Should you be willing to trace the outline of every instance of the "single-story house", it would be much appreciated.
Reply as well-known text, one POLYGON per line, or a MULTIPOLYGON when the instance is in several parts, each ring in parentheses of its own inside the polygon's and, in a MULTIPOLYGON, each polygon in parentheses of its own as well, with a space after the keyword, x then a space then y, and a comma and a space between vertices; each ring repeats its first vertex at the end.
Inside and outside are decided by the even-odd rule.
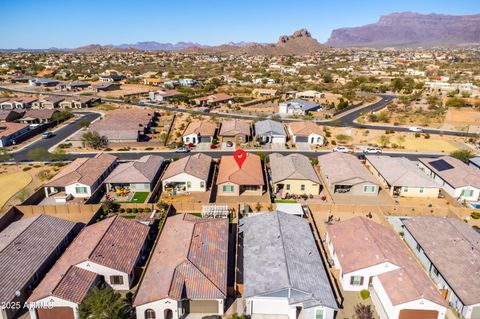
POLYGON ((338 306, 325 268, 307 219, 281 212, 270 212, 244 218, 240 222, 239 235, 243 243, 241 248, 243 257, 243 277, 244 291, 243 295, 246 305, 246 314, 253 318, 324 319, 333 319, 338 306))
POLYGON ((241 167, 238 165, 233 156, 222 156, 220 162, 216 184, 217 184, 217 196, 262 196, 265 186, 265 184, 262 163, 259 156, 251 153, 247 153, 246 157, 241 167))
POLYGON ((178 80, 178 84, 181 86, 194 86, 198 84, 200 82, 196 80, 193 79, 185 78, 183 79, 178 80))
POLYGON ((2 122, 4 123, 0 123, 0 147, 4 147, 15 143, 15 138, 19 136, 28 132, 29 130, 29 126, 25 124, 12 122, 2 122))
POLYGON ((318 125, 313 122, 309 121, 304 121, 300 122, 292 122, 287 124, 287 130, 292 139, 293 143, 307 143, 313 145, 323 145, 324 141, 323 131, 318 125))
POLYGON ((108 113, 104 118, 93 123, 86 129, 80 131, 67 140, 75 146, 82 146, 82 137, 84 133, 89 131, 96 132, 107 139, 109 143, 132 143, 137 142, 145 138, 146 135, 155 121, 157 115, 152 110, 146 109, 119 109, 108 113))
POLYGON ((212 157, 209 156, 202 153, 196 153, 198 154, 188 156, 172 162, 170 163, 161 177, 163 191, 171 188, 178 192, 186 191, 190 192, 194 191, 199 192, 203 192, 207 191, 209 183, 211 179, 212 157))
POLYGON ((305 115, 311 112, 316 111, 321 109, 320 104, 313 102, 300 99, 293 99, 280 103, 279 104, 279 114, 303 115, 305 115))
POLYGON ((419 166, 423 171, 449 194, 456 199, 470 201, 480 201, 480 171, 455 158, 448 156, 437 158, 419 158, 419 166))
POLYGON ((345 291, 354 291, 369 290, 372 301, 380 318, 391 319, 444 319, 447 311, 447 304, 416 260, 408 251, 403 242, 394 230, 363 217, 356 217, 337 223, 327 225, 326 243, 335 268, 339 270, 339 281, 345 291))
POLYGON ((242 120, 235 119, 231 120, 223 121, 222 124, 219 135, 222 139, 222 142, 227 142, 229 141, 235 143, 243 143, 248 142, 251 138, 251 130, 250 123, 242 120))
POLYGON ((59 108, 61 102, 65 100, 65 98, 64 97, 56 96, 49 96, 49 97, 42 99, 40 99, 32 103, 32 108, 38 109, 42 108, 49 109, 59 108))
POLYGON ((229 104, 233 103, 234 99, 234 97, 224 93, 217 93, 211 95, 194 99, 196 105, 199 106, 216 106, 223 103, 229 103, 229 104))
POLYGON ((3 109, 26 109, 31 108, 33 103, 38 99, 34 97, 29 97, 25 96, 27 97, 23 97, 8 99, 0 103, 0 108, 3 109))
POLYGON ((363 164, 354 155, 345 153, 335 152, 318 156, 318 160, 321 173, 326 186, 332 194, 339 193, 347 193, 350 195, 354 195, 377 196, 379 192, 380 188, 379 182, 375 178, 363 164))
POLYGON ((44 184, 44 188, 46 197, 54 197, 57 202, 66 202, 71 196, 81 198, 88 198, 99 188, 105 179, 113 170, 117 163, 117 157, 104 153, 100 153, 92 158, 78 158, 64 168, 54 177, 51 180, 44 184))
POLYGON ((179 214, 167 218, 162 232, 153 250, 141 282, 136 293, 133 305, 135 307, 137 319, 179 319, 190 314, 200 317, 209 316, 223 316, 227 294, 228 250, 229 227, 227 219, 201 219, 189 214, 179 214))
POLYGON ((71 82, 66 84, 65 87, 68 91, 73 91, 82 90, 89 87, 91 84, 87 82, 81 81, 73 81, 71 82))
POLYGON ((126 79, 126 76, 122 75, 113 74, 109 75, 103 75, 99 77, 99 81, 104 82, 110 83, 111 82, 118 82, 122 80, 126 79))
POLYGON ((78 319, 78 307, 92 288, 96 286, 102 281, 115 290, 126 291, 131 288, 137 273, 137 266, 144 256, 145 245, 149 232, 149 226, 118 216, 113 216, 84 228, 55 264, 28 299, 30 318, 35 319, 49 318, 78 319))
POLYGON ((459 219, 448 217, 419 216, 403 220, 404 228, 404 239, 437 286, 443 296, 458 315, 465 319, 480 319, 480 233, 474 230, 470 225, 459 219))
POLYGON ((105 181, 107 191, 115 190, 117 187, 126 188, 133 192, 151 192, 155 186, 161 174, 164 163, 164 157, 153 155, 145 155, 138 160, 119 164, 108 176, 105 181))
POLYGON ((31 79, 30 78, 29 83, 32 87, 33 86, 53 87, 59 84, 60 82, 56 80, 43 78, 34 78, 36 79, 31 79))
POLYGON ((469 166, 473 167, 479 170, 480 170, 480 156, 476 156, 478 157, 471 158, 469 161, 469 166))
POLYGON ((146 85, 161 86, 166 81, 158 78, 145 78, 144 80, 144 84, 146 85))
POLYGON ((273 97, 277 96, 278 92, 279 91, 275 89, 261 88, 256 88, 252 90, 252 94, 253 96, 258 98, 273 97))
MULTIPOLYGON (((34 217, 26 218, 13 222, 0 232, 0 264, 2 268, 0 275, 0 303, 3 305, 19 303, 23 306, 30 292, 39 282, 55 262, 75 235, 77 231, 76 223, 45 215, 39 215, 34 217)), ((16 313, 21 309, 14 307, 0 307, 0 318, 5 319, 17 318, 16 313)))
POLYGON ((19 119, 23 116, 24 112, 25 111, 21 111, 12 109, 7 109, 5 110, 0 110, 0 122, 11 122, 15 121, 19 119))
POLYGON ((389 190, 390 195, 404 197, 417 197, 436 198, 439 196, 440 186, 422 172, 414 162, 404 157, 396 157, 372 155, 366 156, 366 166, 381 183, 383 187, 389 190))
POLYGON ((292 154, 284 156, 275 152, 269 156, 270 161, 271 179, 273 186, 273 192, 280 195, 283 199, 287 194, 301 195, 305 194, 310 195, 319 195, 321 182, 311 163, 309 158, 301 154, 292 154))
POLYGON ((189 123, 182 136, 183 143, 186 145, 191 144, 196 145, 199 143, 211 143, 215 137, 218 129, 217 124, 209 121, 202 121, 196 120, 189 123))
POLYGON ((178 96, 182 95, 183 94, 175 90, 159 90, 157 91, 149 92, 149 99, 152 101, 158 101, 162 102, 165 101, 169 101, 178 96))
POLYGON ((61 102, 60 101, 59 107, 64 108, 86 108, 91 107, 93 103, 98 100, 96 98, 88 97, 81 97, 77 98, 67 99, 61 102))
POLYGON ((260 142, 265 143, 280 143, 284 144, 287 140, 287 134, 284 127, 282 123, 271 120, 262 120, 264 121, 259 121, 255 123, 254 128, 255 126, 255 134, 257 138, 260 142))
POLYGON ((105 91, 103 92, 110 91, 120 90, 122 84, 109 82, 107 83, 95 85, 92 86, 92 90, 93 88, 97 93, 100 92, 105 91))
POLYGON ((319 99, 324 97, 325 95, 324 93, 313 90, 306 90, 308 91, 297 92, 295 93, 295 97, 298 99, 305 99, 303 98, 312 99, 319 99))
POLYGON ((20 122, 26 124, 41 124, 50 123, 53 119, 54 114, 59 113, 59 109, 31 109, 27 111, 19 121, 20 122))

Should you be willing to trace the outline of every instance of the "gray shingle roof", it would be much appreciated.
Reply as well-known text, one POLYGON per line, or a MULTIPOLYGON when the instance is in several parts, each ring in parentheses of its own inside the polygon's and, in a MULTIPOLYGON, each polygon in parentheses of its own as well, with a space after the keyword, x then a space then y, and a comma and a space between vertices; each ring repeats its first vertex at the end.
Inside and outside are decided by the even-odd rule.
POLYGON ((38 216, 18 221, 11 224, 0 233, 0 302, 5 302, 10 301, 15 297, 15 292, 25 286, 35 274, 44 264, 73 229, 77 225, 73 222, 63 220, 55 217, 44 215, 38 216))
POLYGON ((313 102, 300 99, 294 99, 284 102, 285 103, 288 105, 291 105, 297 107, 302 110, 305 111, 315 110, 316 109, 320 107, 320 104, 313 102))
POLYGON ((255 122, 255 127, 256 135, 278 135, 287 136, 284 127, 282 123, 270 120, 263 120, 265 121, 260 121, 256 123, 255 122))
POLYGON ((320 184, 320 181, 314 169, 311 164, 310 160, 305 155, 299 154, 291 154, 286 156, 276 153, 269 155, 270 160, 270 164, 272 175, 272 181, 275 183, 286 179, 303 180, 309 180, 316 183, 320 184))
POLYGON ((321 305, 337 310, 337 304, 328 278, 308 223, 305 219, 295 216, 280 212, 271 212, 245 218, 241 220, 240 230, 243 234, 244 252, 244 275, 245 297, 250 297, 277 292, 288 289, 292 289, 300 293, 289 298, 289 303, 303 303, 304 309, 321 305))

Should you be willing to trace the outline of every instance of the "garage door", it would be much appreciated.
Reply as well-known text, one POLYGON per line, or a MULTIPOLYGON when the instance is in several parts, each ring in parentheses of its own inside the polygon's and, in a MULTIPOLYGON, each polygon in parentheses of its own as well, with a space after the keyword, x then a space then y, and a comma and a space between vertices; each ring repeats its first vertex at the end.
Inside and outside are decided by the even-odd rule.
POLYGON ((308 142, 308 137, 304 136, 297 136, 296 138, 296 142, 306 142, 304 143, 308 142))
POLYGON ((471 315, 471 319, 480 319, 480 306, 476 306, 478 307, 474 307, 471 315))
POLYGON ((210 143, 211 141, 211 137, 200 137, 199 142, 202 143, 210 143))
POLYGON ((40 319, 74 319, 74 316, 73 309, 69 307, 55 307, 51 309, 41 308, 43 309, 37 309, 37 318, 40 319))
POLYGON ((403 309, 405 310, 401 310, 399 315, 399 319, 437 319, 438 315, 438 311, 430 310, 421 310, 407 309, 403 309))
POLYGON ((281 137, 273 137, 272 140, 273 143, 285 143, 285 138, 281 137))
POLYGON ((218 301, 214 300, 191 300, 189 303, 189 312, 192 313, 218 313, 218 301))

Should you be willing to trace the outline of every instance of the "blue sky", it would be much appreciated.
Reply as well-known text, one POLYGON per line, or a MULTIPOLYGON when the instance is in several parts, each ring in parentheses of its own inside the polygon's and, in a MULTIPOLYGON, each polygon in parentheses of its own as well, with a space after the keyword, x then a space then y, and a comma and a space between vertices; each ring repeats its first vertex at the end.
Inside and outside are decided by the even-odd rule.
POLYGON ((425 13, 440 13, 460 15, 480 13, 480 0, 361 0, 306 1, 264 0, 220 0, 216 1, 206 0, 153 0, 149 1, 135 0, 96 0, 64 1, 48 0, 0 0, 0 48, 47 48, 51 47, 70 48, 94 43, 105 44, 133 43, 139 41, 149 41, 168 42, 189 41, 212 45, 233 41, 276 42, 279 35, 290 33, 305 26, 320 42, 325 42, 334 28, 356 26, 376 22, 380 16, 393 12, 410 11, 425 13))

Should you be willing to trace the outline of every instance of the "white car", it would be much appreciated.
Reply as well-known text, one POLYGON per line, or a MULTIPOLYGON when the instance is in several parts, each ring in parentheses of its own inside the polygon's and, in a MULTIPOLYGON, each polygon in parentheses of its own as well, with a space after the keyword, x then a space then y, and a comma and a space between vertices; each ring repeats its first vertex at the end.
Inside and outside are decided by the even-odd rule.
POLYGON ((382 150, 378 148, 372 147, 368 147, 364 149, 363 148, 363 153, 366 154, 381 154, 382 152, 382 150))
POLYGON ((334 152, 349 153, 354 151, 350 148, 342 146, 338 146, 334 148, 333 151, 334 152))
POLYGON ((422 128, 414 127, 409 127, 409 129, 408 127, 409 131, 416 132, 423 132, 423 129, 422 128))

